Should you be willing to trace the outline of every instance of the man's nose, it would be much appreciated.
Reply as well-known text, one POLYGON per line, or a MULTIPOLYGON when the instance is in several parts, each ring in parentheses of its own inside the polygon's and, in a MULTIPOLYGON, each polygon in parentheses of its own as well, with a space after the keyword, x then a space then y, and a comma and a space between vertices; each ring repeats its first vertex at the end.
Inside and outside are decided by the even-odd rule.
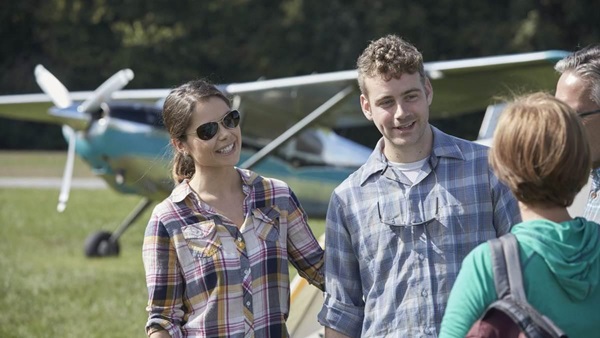
POLYGON ((404 107, 403 108, 402 104, 397 104, 396 107, 394 114, 394 118, 397 119, 401 119, 408 115, 408 113, 404 107))

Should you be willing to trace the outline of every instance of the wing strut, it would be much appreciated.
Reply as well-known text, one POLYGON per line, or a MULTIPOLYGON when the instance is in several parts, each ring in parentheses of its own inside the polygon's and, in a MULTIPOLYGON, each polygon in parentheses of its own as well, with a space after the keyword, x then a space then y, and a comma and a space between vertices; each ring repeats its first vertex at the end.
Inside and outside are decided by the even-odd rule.
POLYGON ((291 138, 305 129, 307 126, 339 104, 345 99, 349 97, 355 90, 355 86, 352 85, 345 88, 336 94, 287 130, 241 164, 241 168, 249 169, 271 153, 291 138))

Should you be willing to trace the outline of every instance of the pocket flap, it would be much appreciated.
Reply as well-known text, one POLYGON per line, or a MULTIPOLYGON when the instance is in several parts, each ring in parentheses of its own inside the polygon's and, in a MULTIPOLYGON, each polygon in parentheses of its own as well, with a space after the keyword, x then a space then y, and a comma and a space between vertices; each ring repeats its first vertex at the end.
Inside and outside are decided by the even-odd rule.
POLYGON ((201 222, 188 225, 182 227, 182 231, 183 235, 186 239, 203 238, 211 237, 209 236, 216 231, 215 222, 212 220, 208 220, 201 222))
POLYGON ((257 208, 251 211, 253 212, 254 217, 259 219, 267 223, 278 223, 277 220, 279 219, 280 215, 278 208, 271 206, 272 207, 267 207, 257 208))

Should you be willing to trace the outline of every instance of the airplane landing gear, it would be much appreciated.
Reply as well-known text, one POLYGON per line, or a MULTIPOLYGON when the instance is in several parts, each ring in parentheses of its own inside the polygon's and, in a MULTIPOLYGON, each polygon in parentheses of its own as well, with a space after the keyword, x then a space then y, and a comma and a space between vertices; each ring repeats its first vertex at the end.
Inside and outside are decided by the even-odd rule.
POLYGON ((128 216, 113 233, 103 231, 99 231, 92 234, 85 240, 84 250, 86 257, 99 257, 118 256, 120 251, 118 240, 120 237, 133 223, 152 203, 152 200, 147 198, 143 198, 133 211, 128 216))
POLYGON ((110 232, 103 231, 99 231, 94 233, 87 238, 84 247, 86 257, 99 257, 114 256, 118 256, 120 249, 118 241, 111 238, 112 236, 110 232))

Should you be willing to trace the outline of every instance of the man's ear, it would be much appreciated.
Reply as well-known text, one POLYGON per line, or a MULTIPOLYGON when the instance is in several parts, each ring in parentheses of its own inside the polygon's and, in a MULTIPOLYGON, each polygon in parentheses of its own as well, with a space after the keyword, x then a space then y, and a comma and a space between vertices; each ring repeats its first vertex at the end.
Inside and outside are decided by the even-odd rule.
POLYGON ((431 105, 433 97, 433 91, 431 83, 429 79, 429 78, 426 77, 425 80, 425 92, 428 104, 429 105, 431 105))
POLYGON ((370 121, 372 121, 372 116, 371 107, 368 98, 363 94, 361 94, 360 97, 360 103, 362 111, 366 118, 370 121))

